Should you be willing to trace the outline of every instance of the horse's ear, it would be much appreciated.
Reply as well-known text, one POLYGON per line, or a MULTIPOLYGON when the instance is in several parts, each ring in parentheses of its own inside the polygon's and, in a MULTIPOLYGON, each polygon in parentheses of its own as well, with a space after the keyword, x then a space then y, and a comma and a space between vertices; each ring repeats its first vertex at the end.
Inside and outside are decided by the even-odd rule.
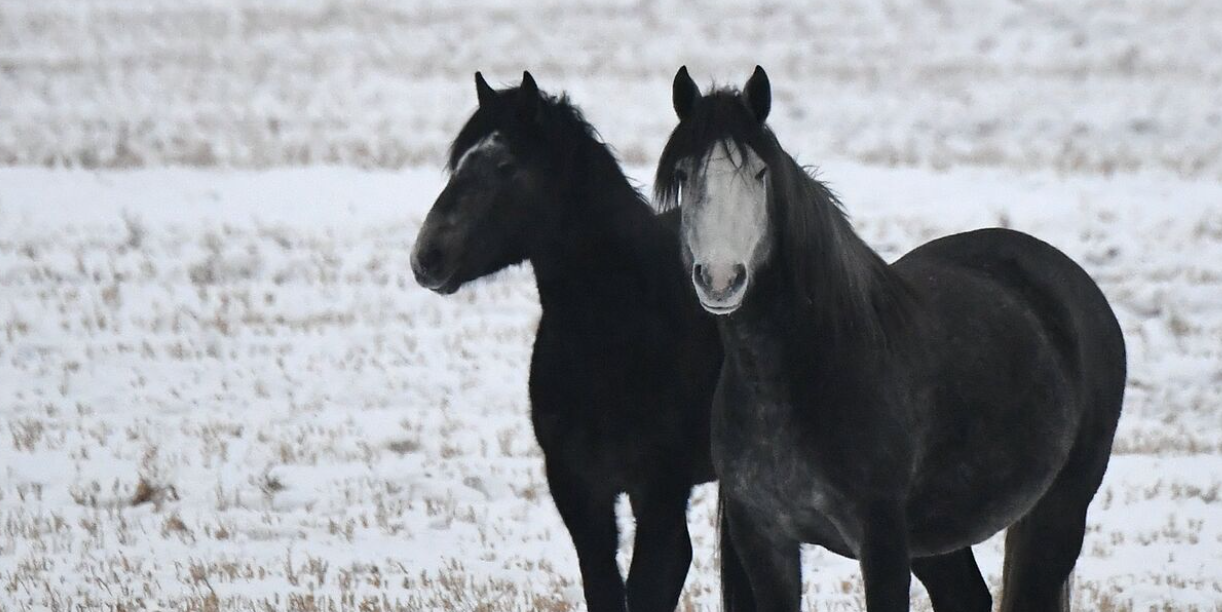
POLYGON ((532 75, 527 71, 523 71, 523 74, 520 89, 521 94, 525 97, 539 97, 539 89, 532 75))
POLYGON ((700 90, 688 73, 686 66, 681 66, 675 76, 672 87, 672 99, 674 108, 678 117, 682 121, 690 115, 700 97, 700 90))
POLYGON ((518 94, 519 97, 518 102, 519 110, 522 117, 527 120, 533 120, 538 117, 541 106, 541 96, 540 91, 533 77, 528 71, 524 71, 518 94))
POLYGON ((489 105, 495 99, 496 95, 495 91, 489 85, 484 78, 481 73, 477 71, 475 75, 476 92, 479 105, 482 107, 489 105))
POLYGON ((761 67, 757 65, 751 77, 747 82, 742 94, 744 102, 755 118, 760 124, 764 123, 770 111, 771 101, 770 83, 767 74, 761 67))

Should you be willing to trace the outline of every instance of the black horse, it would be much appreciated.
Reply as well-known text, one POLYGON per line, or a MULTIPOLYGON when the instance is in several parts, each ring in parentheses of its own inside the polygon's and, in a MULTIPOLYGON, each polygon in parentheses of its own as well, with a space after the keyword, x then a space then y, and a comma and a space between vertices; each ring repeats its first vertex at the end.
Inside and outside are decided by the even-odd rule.
POLYGON ((713 479, 709 448, 709 414, 722 356, 716 324, 700 307, 685 279, 679 251, 677 213, 658 216, 625 177, 612 153, 567 98, 543 95, 528 72, 519 87, 496 92, 476 73, 479 107, 454 140, 449 161, 450 181, 429 212, 413 249, 412 268, 420 285, 446 295, 465 283, 527 260, 533 265, 542 309, 530 370, 529 389, 534 430, 545 455, 547 480, 555 503, 577 549, 588 609, 592 611, 672 611, 676 606, 692 555, 685 514, 692 485, 713 479), (636 520, 636 541, 626 589, 615 560, 619 541, 613 503, 620 492, 628 493, 636 520))
POLYGON ((660 201, 681 207, 683 254, 701 303, 718 318, 726 358, 713 407, 713 459, 721 484, 723 522, 744 568, 722 567, 725 609, 797 610, 800 603, 799 542, 812 542, 860 561, 869 612, 908 610, 911 573, 926 585, 936 611, 987 612, 993 602, 969 547, 1007 527, 1002 610, 1014 612, 1067 610, 1070 576, 1083 540, 1087 508, 1104 475, 1121 407, 1126 375, 1125 348, 1120 328, 1104 295, 1083 269, 1050 245, 1019 232, 989 228, 928 242, 889 266, 855 234, 832 193, 795 162, 765 125, 771 98, 767 77, 759 67, 741 92, 721 89, 703 96, 683 68, 674 81, 674 105, 680 120, 660 159, 655 186, 660 201))

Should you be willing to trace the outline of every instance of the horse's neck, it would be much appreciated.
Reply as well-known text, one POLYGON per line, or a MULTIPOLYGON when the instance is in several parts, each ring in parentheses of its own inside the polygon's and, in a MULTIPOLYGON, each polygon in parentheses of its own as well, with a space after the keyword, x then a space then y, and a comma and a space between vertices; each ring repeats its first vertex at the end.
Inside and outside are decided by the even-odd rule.
POLYGON ((542 229, 534 241, 529 257, 534 269, 539 291, 546 306, 551 297, 563 296, 566 302, 571 302, 574 291, 584 293, 588 299, 598 300, 597 295, 623 290, 614 277, 629 271, 640 272, 641 261, 633 256, 648 247, 643 243, 654 238, 649 229, 654 220, 650 208, 641 202, 622 174, 608 179, 611 184, 589 184, 570 191, 554 204, 558 208, 554 222, 542 229))
POLYGON ((807 320, 811 313, 799 312, 772 269, 764 272, 756 289, 757 295, 748 297, 748 301, 739 312, 721 321, 722 336, 727 354, 732 354, 739 373, 761 393, 768 392, 772 399, 787 403, 794 397, 818 397, 829 398, 842 392, 845 387, 857 387, 860 375, 877 367, 874 357, 879 355, 864 335, 837 333, 819 327, 827 321, 807 320))
POLYGON ((765 287, 756 287, 765 290, 763 295, 748 296, 748 301, 738 312, 719 321, 724 350, 745 385, 758 399, 769 400, 770 404, 786 404, 790 395, 790 379, 788 375, 786 315, 784 300, 775 299, 765 287))

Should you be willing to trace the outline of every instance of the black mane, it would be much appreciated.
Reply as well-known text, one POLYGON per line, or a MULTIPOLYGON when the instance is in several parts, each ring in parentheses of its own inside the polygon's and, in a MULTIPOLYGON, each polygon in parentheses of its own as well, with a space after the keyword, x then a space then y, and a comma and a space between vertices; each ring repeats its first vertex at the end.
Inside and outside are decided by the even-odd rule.
POLYGON ((811 329, 827 341, 846 339, 884 346, 910 322, 911 291, 880 257, 856 235, 837 196, 783 150, 772 130, 754 119, 737 89, 719 89, 698 100, 690 115, 674 129, 660 159, 655 182, 655 197, 663 209, 676 206, 679 185, 675 178, 676 165, 687 158, 707 156, 714 146, 749 147, 769 165, 769 211, 778 251, 779 272, 796 308, 793 323, 811 329))
POLYGON ((447 170, 453 172, 462 156, 467 150, 494 131, 502 131, 519 154, 548 156, 553 162, 564 165, 559 170, 568 170, 578 159, 573 155, 580 155, 582 161, 590 161, 585 155, 593 154, 601 169, 623 175, 614 153, 594 127, 586 120, 581 110, 570 101, 567 95, 552 96, 540 90, 536 105, 531 112, 522 112, 520 86, 496 91, 496 101, 490 105, 481 105, 461 129, 450 146, 447 159, 447 170))

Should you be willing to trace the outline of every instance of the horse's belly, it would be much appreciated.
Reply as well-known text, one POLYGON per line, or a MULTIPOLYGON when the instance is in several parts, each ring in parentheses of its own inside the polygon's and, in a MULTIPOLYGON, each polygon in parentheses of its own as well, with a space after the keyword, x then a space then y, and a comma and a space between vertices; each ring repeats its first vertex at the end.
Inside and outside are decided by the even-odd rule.
POLYGON ((998 363, 984 379, 954 387, 954 392, 944 393, 927 413, 915 435, 922 447, 909 490, 907 512, 911 545, 919 553, 945 552, 982 541, 1022 518, 1046 492, 1065 465, 1077 436, 1081 414, 1065 381, 1052 362, 1044 359, 1039 367, 1023 370, 1014 364, 998 363), (1023 371, 1024 387, 1014 388, 1014 374, 997 374, 1007 369, 1023 371), (1008 393, 992 393, 989 389, 1013 389, 1008 393))
POLYGON ((1063 465, 1065 454, 1054 448, 1048 448, 1047 460, 997 469, 987 463, 966 460, 955 469, 947 470, 919 483, 909 496, 908 513, 910 544, 914 554, 920 556, 944 553, 981 542, 1018 521, 1035 505, 1052 484, 1063 465))

